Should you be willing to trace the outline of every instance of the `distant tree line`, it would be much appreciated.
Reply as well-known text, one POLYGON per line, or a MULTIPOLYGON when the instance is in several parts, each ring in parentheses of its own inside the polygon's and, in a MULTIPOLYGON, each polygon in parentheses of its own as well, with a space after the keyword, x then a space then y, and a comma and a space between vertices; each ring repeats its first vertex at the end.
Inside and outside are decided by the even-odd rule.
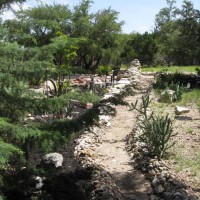
POLYGON ((199 65, 200 63, 200 10, 195 9, 191 1, 184 0, 181 8, 175 7, 176 0, 167 0, 167 7, 161 9, 155 18, 155 27, 153 33, 143 33, 145 34, 134 33, 130 34, 127 38, 127 42, 125 44, 124 49, 121 55, 123 59, 123 63, 125 60, 130 61, 131 58, 135 57, 139 58, 143 65, 183 65, 199 65))
MULTIPOLYGON (((130 34, 122 34, 122 28, 123 22, 118 22, 118 12, 110 8, 104 9, 94 13, 89 12, 93 1, 87 0, 83 0, 71 10, 69 6, 56 4, 54 5, 40 4, 36 7, 16 12, 16 17, 12 20, 7 20, 2 24, 4 28, 4 40, 11 42, 15 42, 24 48, 31 47, 41 47, 50 44, 57 37, 59 33, 65 35, 69 41, 73 43, 76 50, 76 55, 70 62, 70 66, 81 66, 87 70, 95 70, 100 65, 112 65, 129 64, 134 58, 138 58, 143 65, 198 65, 200 62, 199 53, 200 55, 200 11, 195 9, 191 1, 184 0, 181 8, 175 7, 176 0, 167 0, 167 7, 161 9, 155 18, 155 29, 150 33, 146 32, 142 34, 134 32, 130 34)), ((58 53, 55 57, 54 62, 57 65, 61 65, 64 61, 63 54, 58 53)), ((6 6, 10 5, 8 1, 4 1, 8 3, 0 4, 1 8, 5 8, 6 6)))

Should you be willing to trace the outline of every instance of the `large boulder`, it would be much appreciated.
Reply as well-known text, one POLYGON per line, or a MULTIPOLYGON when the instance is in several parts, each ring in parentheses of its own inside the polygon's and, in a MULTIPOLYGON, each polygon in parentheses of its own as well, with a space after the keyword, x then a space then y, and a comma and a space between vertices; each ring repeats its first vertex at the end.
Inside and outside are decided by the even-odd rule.
POLYGON ((43 157, 41 161, 41 165, 46 167, 49 168, 47 167, 52 168, 57 168, 62 166, 63 162, 63 156, 61 154, 57 153, 50 153, 48 154, 47 154, 43 157))

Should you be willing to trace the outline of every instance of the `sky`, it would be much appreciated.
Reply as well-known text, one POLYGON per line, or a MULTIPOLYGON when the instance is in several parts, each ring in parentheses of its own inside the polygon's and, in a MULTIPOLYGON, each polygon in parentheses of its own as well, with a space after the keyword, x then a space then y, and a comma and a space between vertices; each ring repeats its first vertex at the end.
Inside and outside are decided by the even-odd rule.
MULTIPOLYGON (((103 9, 111 7, 113 9, 119 13, 118 17, 119 21, 124 21, 124 26, 123 24, 122 30, 124 33, 128 33, 135 32, 143 33, 146 31, 150 32, 153 31, 155 18, 156 14, 163 8, 167 6, 166 0, 93 0, 93 3, 91 7, 91 12, 96 12, 103 9)), ((80 0, 38 0, 41 2, 49 4, 69 4, 70 8, 80 3, 80 0)), ((25 8, 32 7, 37 5, 37 0, 28 0, 23 4, 23 8, 25 8)), ((191 0, 194 6, 194 8, 200 10, 200 0, 191 0)), ((12 17, 12 14, 9 12, 3 14, 5 19, 12 17)), ((176 5, 178 8, 182 4, 183 0, 176 0, 176 5)), ((18 9, 16 5, 12 6, 16 9, 18 9)))

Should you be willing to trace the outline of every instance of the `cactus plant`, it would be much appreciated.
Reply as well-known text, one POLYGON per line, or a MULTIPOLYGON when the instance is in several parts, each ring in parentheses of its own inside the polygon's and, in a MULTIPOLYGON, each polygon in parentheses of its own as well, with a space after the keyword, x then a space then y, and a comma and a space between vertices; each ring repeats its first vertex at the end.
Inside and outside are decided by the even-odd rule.
POLYGON ((140 135, 140 140, 146 143, 149 148, 150 151, 151 149, 151 153, 159 158, 163 157, 167 150, 175 144, 174 142, 170 144, 169 141, 171 137, 175 135, 176 134, 173 134, 172 122, 168 115, 164 116, 154 115, 156 114, 152 113, 149 115, 147 113, 147 109, 151 100, 150 101, 149 96, 144 97, 143 95, 142 97, 142 102, 140 107, 139 108, 137 107, 138 101, 135 102, 135 104, 131 103, 131 110, 137 110, 142 118, 138 118, 139 120, 139 127, 140 127, 142 131, 142 135, 140 135))

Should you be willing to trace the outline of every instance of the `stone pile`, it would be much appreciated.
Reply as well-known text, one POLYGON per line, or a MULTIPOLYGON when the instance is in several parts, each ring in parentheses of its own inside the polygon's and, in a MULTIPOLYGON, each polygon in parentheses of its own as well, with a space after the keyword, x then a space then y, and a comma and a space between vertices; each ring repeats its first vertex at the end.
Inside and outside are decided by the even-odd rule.
POLYGON ((140 89, 139 85, 140 86, 141 70, 140 71, 141 66, 139 60, 136 59, 132 61, 130 65, 130 68, 124 73, 124 77, 128 78, 130 82, 131 85, 138 89, 140 89))

